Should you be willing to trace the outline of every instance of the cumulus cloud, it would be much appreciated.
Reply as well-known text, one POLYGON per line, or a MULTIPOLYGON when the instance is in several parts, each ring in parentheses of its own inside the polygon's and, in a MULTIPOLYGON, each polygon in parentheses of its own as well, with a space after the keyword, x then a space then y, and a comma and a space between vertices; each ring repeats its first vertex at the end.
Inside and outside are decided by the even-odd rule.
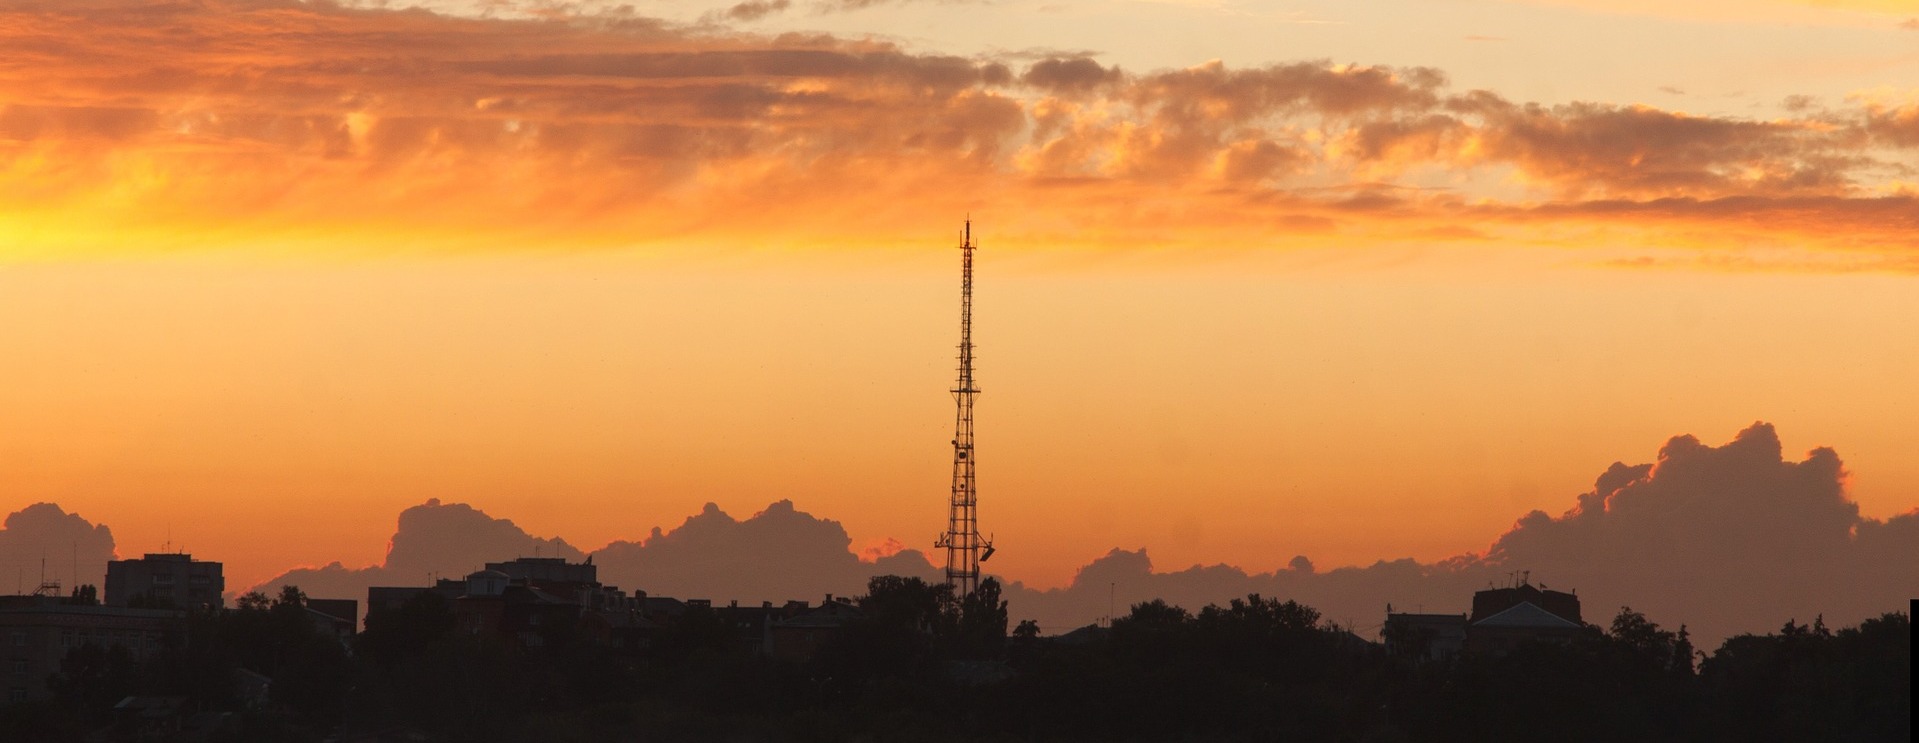
POLYGON ((534 537, 507 519, 495 518, 466 504, 435 501, 403 510, 383 564, 352 569, 336 563, 322 567, 293 569, 252 589, 270 591, 282 585, 297 585, 312 596, 365 597, 367 587, 378 585, 427 585, 431 576, 457 579, 487 563, 534 556, 557 557, 576 562, 592 558, 603 583, 651 595, 748 602, 816 599, 827 592, 849 596, 861 590, 871 575, 894 574, 934 578, 937 573, 923 553, 889 541, 863 558, 851 551, 851 540, 840 523, 798 511, 791 501, 779 501, 741 521, 711 504, 671 531, 656 527, 645 540, 617 541, 588 554, 560 539, 534 537))
POLYGON ((35 503, 9 514, 0 526, 0 571, 0 580, 12 581, 16 590, 32 591, 40 583, 43 567, 47 579, 65 584, 77 578, 80 583, 99 586, 104 577, 107 562, 115 558, 115 542, 110 529, 105 524, 93 524, 76 513, 67 513, 55 503, 35 503))
MULTIPOLYGON (((1853 207, 1897 194, 1918 141, 1911 106, 1863 101, 1771 119, 1694 116, 1649 107, 1590 102, 1543 107, 1483 91, 1456 91, 1439 69, 1302 61, 1238 69, 1215 61, 1143 74, 1101 64, 1082 54, 993 61, 912 52, 884 42, 805 34, 760 36, 669 24, 627 11, 568 12, 556 6, 539 18, 464 18, 289 0, 106 1, 0 5, 0 150, 13 164, 0 175, 0 218, 48 226, 40 239, 182 234, 182 225, 246 223, 250 240, 324 233, 438 235, 471 241, 531 228, 583 245, 700 235, 720 241, 762 231, 840 238, 853 222, 865 233, 916 228, 950 215, 958 192, 975 208, 1004 212, 1003 239, 1066 221, 1111 227, 1088 238, 1104 244, 1165 233, 1144 228, 1176 217, 1187 240, 1211 245, 1301 222, 1347 236, 1418 239, 1470 215, 1487 239, 1595 224, 1586 203, 1743 200, 1760 213, 1787 198, 1794 218, 1774 222, 1718 210, 1614 210, 1602 223, 1663 234, 1726 235, 1726 245, 1745 245, 1755 224, 1808 243, 1911 249, 1913 236, 1853 207), (1457 194, 1421 193, 1357 220, 1337 187, 1408 181, 1439 171, 1459 185, 1457 194)), ((784 0, 751 0, 723 13, 739 21, 791 8, 784 0)), ((1916 212, 1909 202, 1886 203, 1903 218, 1916 212)))
POLYGON ((874 562, 863 562, 851 549, 852 541, 838 521, 818 518, 796 509, 791 501, 782 499, 744 520, 736 520, 712 503, 670 532, 656 527, 646 540, 615 542, 593 553, 603 581, 656 595, 717 600, 774 601, 815 598, 827 593, 849 595, 859 591, 871 575, 891 573, 932 578, 932 567, 920 551, 901 549, 873 554, 874 562))
MULTIPOLYGON (((1627 604, 1664 624, 1685 624, 1708 646, 1733 633, 1768 631, 1787 619, 1823 614, 1829 624, 1854 622, 1897 607, 1919 590, 1919 510, 1883 520, 1862 517, 1846 492, 1846 469, 1833 449, 1815 449, 1797 461, 1785 458, 1774 427, 1758 422, 1717 447, 1690 436, 1673 437, 1648 464, 1613 463, 1558 516, 1538 511, 1522 516, 1485 550, 1427 564, 1404 558, 1323 570, 1302 554, 1269 573, 1218 563, 1162 572, 1143 549, 1115 549, 1082 567, 1065 587, 1041 589, 1001 576, 1016 619, 1037 619, 1048 632, 1065 631, 1155 597, 1192 608, 1252 593, 1298 599, 1363 632, 1378 627, 1388 602, 1400 611, 1461 612, 1469 610, 1472 593, 1529 570, 1535 583, 1578 592, 1589 622, 1602 623, 1627 604)), ((591 553, 603 582, 656 595, 750 603, 858 593, 871 575, 896 574, 939 580, 942 574, 923 553, 888 539, 859 553, 839 522, 807 514, 785 499, 741 520, 711 504, 673 529, 655 528, 646 539, 615 542, 591 553)), ((539 539, 465 505, 431 503, 405 511, 385 564, 353 571, 340 566, 294 571, 267 584, 297 583, 314 595, 359 596, 372 584, 420 585, 431 571, 454 577, 486 562, 537 554, 579 560, 587 557, 561 540, 539 539)), ((34 506, 35 523, 86 524, 49 506, 34 506)))
POLYGON ((1690 622, 1712 634, 1764 628, 1765 622, 1825 613, 1829 620, 1853 621, 1890 608, 1898 597, 1919 590, 1919 574, 1910 561, 1879 563, 1867 558, 1873 547, 1860 533, 1908 533, 1919 512, 1896 517, 1888 523, 1863 518, 1845 492, 1846 473, 1836 451, 1816 448, 1799 461, 1784 459, 1774 427, 1761 422, 1739 433, 1730 443, 1714 448, 1691 436, 1677 436, 1662 447, 1655 462, 1631 467, 1616 462, 1570 510, 1557 518, 1536 511, 1522 518, 1488 550, 1481 563, 1545 572, 1591 595, 1636 608, 1690 622))
POLYGON ((509 520, 494 518, 466 504, 442 502, 436 499, 403 510, 382 564, 351 569, 337 562, 318 568, 296 568, 250 589, 271 593, 284 585, 296 585, 312 597, 365 599, 368 587, 379 585, 417 586, 430 584, 431 577, 460 578, 488 563, 532 556, 558 557, 578 562, 586 555, 561 539, 533 537, 509 520))
POLYGON ((1328 618, 1365 628, 1377 626, 1389 601, 1399 611, 1465 612, 1474 590, 1507 583, 1516 571, 1530 571, 1535 582, 1579 594, 1587 621, 1602 624, 1628 604, 1663 624, 1685 624, 1709 647, 1733 633, 1770 631, 1784 621, 1823 614, 1828 624, 1851 623, 1897 608, 1919 590, 1919 567, 1909 557, 1919 551, 1919 510, 1883 520, 1863 518, 1845 491, 1846 471, 1833 449, 1815 449, 1798 462, 1784 458, 1774 427, 1759 422, 1717 448, 1688 435, 1671 438, 1651 464, 1613 464, 1559 517, 1536 511, 1522 517, 1485 552, 1427 564, 1405 559, 1315 573, 1310 561, 1295 557, 1288 569, 1256 574, 1223 564, 1157 573, 1144 550, 1112 552, 1081 569, 1069 587, 1038 591, 1015 583, 1012 610, 1060 630, 1105 615, 1110 600, 1122 613, 1130 603, 1161 597, 1193 608, 1251 592, 1295 598, 1322 609, 1328 618))

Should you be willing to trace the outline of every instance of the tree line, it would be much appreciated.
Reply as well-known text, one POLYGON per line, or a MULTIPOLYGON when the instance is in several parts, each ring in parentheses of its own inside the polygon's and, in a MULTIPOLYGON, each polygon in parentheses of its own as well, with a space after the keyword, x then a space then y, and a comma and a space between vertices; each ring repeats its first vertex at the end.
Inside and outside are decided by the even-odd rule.
POLYGON ((232 607, 190 613, 178 639, 142 662, 120 647, 76 646, 52 682, 54 699, 0 707, 0 741, 156 739, 111 709, 127 695, 184 697, 191 710, 224 720, 200 739, 215 741, 656 741, 699 740, 796 741, 1481 741, 1548 737, 1564 741, 1902 741, 1910 739, 1910 617, 1894 612, 1842 629, 1788 621, 1775 633, 1735 636, 1710 652, 1696 651, 1684 629, 1668 630, 1626 607, 1605 627, 1588 626, 1570 642, 1531 644, 1501 655, 1464 653, 1445 659, 1393 655, 1297 602, 1253 595, 1192 611, 1157 600, 1138 604, 1106 626, 1048 639, 1029 621, 1012 626, 997 583, 988 580, 971 596, 915 578, 880 576, 855 603, 861 611, 804 663, 780 662, 747 649, 720 610, 694 605, 642 647, 614 651, 561 624, 543 628, 540 643, 457 631, 451 602, 430 592, 373 617, 349 644, 316 628, 304 611, 305 596, 290 586, 274 598, 250 593, 232 607), (247 673, 270 681, 266 700, 250 699, 234 679, 247 673))

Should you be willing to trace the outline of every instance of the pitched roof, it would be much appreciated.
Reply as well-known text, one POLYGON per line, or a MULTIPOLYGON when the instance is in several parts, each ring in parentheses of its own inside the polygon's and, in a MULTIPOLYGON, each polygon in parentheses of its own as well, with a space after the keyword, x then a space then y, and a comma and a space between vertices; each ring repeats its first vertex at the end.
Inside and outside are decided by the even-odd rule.
POLYGON ((1553 614, 1530 602, 1522 602, 1473 624, 1477 627, 1567 628, 1578 629, 1580 625, 1553 614))

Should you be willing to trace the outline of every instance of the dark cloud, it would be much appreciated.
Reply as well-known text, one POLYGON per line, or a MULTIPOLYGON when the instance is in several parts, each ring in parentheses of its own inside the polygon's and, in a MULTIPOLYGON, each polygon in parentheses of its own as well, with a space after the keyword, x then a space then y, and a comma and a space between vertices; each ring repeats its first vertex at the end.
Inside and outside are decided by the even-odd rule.
POLYGON ((1894 146, 1912 148, 1919 148, 1919 103, 1897 107, 1875 106, 1868 111, 1866 127, 1874 138, 1894 146))
POLYGON ((655 595, 749 602, 812 598, 828 593, 847 595, 859 592, 869 576, 893 571, 932 578, 932 567, 919 551, 903 550, 872 563, 862 562, 852 551, 850 538, 838 522, 814 517, 796 509, 791 501, 781 500, 744 520, 737 520, 711 504, 670 532, 656 528, 646 540, 615 542, 593 553, 603 581, 655 595))
POLYGON ((1436 106, 1447 80, 1442 72, 1426 67, 1337 66, 1324 62, 1304 62, 1234 70, 1216 61, 1181 70, 1163 72, 1141 78, 1125 97, 1165 119, 1186 122, 1201 120, 1244 122, 1275 113, 1315 112, 1337 117, 1361 113, 1420 112, 1436 106))
MULTIPOLYGON (((850 538, 839 523, 798 511, 790 501, 778 501, 745 520, 737 520, 711 504, 673 530, 654 529, 650 537, 637 541, 617 541, 591 553, 603 583, 663 596, 749 602, 815 598, 826 593, 856 594, 873 574, 898 574, 935 578, 936 571, 919 550, 900 550, 865 562, 852 552, 850 538)), ((527 556, 559 557, 578 562, 589 556, 562 540, 532 537, 509 520, 496 518, 465 504, 433 502, 403 510, 383 564, 355 569, 335 563, 319 568, 296 568, 253 589, 269 591, 286 584, 297 585, 313 596, 364 597, 367 587, 377 585, 426 585, 430 577, 459 578, 485 564, 527 556)))
POLYGON ((1119 81, 1122 75, 1117 67, 1108 68, 1087 57, 1043 59, 1031 65, 1020 79, 1027 85, 1056 94, 1082 94, 1119 81))
POLYGON ((1847 191, 1857 161, 1840 155, 1849 150, 1824 127, 1811 122, 1751 121, 1692 116, 1640 106, 1618 106, 1582 103, 1551 107, 1500 102, 1476 107, 1483 123, 1476 128, 1486 158, 1511 163, 1578 196, 1593 191, 1609 195, 1659 197, 1732 192, 1789 193, 1804 192, 1838 194, 1847 191))
MULTIPOLYGON (((1785 458, 1773 427, 1760 422, 1716 448, 1688 435, 1671 438, 1650 464, 1613 463, 1559 517, 1537 511, 1522 516, 1484 552, 1428 563, 1402 559, 1324 570, 1302 554, 1270 573, 1220 564, 1160 572, 1144 549, 1116 549, 1084 566, 1061 588, 1039 589, 1006 580, 1014 617, 1037 619, 1049 632, 1070 630, 1137 602, 1158 598, 1193 608, 1252 593, 1298 599, 1364 631, 1377 626, 1388 602, 1400 610, 1467 611, 1474 591, 1529 570, 1534 582, 1579 593, 1589 622, 1603 623, 1626 604, 1665 624, 1687 624, 1707 647, 1734 633, 1775 629, 1783 620, 1824 614, 1829 624, 1851 623, 1896 607, 1919 590, 1919 510, 1884 520, 1864 518, 1846 494, 1846 471, 1834 450, 1817 448, 1798 461, 1785 458)), ((840 523, 801 512, 789 501, 778 501, 746 519, 737 519, 711 504, 672 530, 656 529, 645 540, 616 542, 592 553, 604 582, 648 594, 749 603, 858 593, 872 574, 901 574, 937 580, 941 574, 924 553, 889 545, 860 559, 840 523)), ((422 585, 429 571, 455 577, 483 563, 536 553, 579 560, 585 557, 563 541, 534 539, 513 525, 462 505, 427 504, 404 512, 385 565, 353 571, 338 565, 292 572, 268 584, 295 583, 317 596, 360 596, 368 584, 422 585)), ((34 506, 34 523, 95 529, 51 506, 34 506)), ((0 548, 16 530, 11 519, 0 548)), ((32 533, 67 533, 39 526, 32 533)))
POLYGON ((771 15, 782 13, 791 6, 791 0, 748 0, 727 8, 724 12, 724 16, 729 19, 741 21, 752 21, 771 15))
POLYGON ((960 4, 983 4, 990 0, 823 0, 816 5, 821 13, 850 12, 876 7, 891 5, 902 5, 917 2, 930 2, 949 5, 960 4))
POLYGON ((379 565, 351 569, 337 562, 318 568, 296 568, 250 589, 271 593, 283 585, 296 585, 314 597, 365 599, 368 587, 378 585, 429 585, 431 576, 457 579, 481 567, 487 562, 508 560, 524 556, 562 557, 577 562, 586 556, 563 540, 533 537, 509 520, 494 518, 463 503, 444 504, 435 499, 402 511, 384 561, 379 565))
POLYGON ((67 584, 77 579, 79 583, 101 586, 108 561, 116 558, 114 538, 108 526, 93 524, 76 513, 67 513, 55 503, 34 503, 8 515, 0 530, 0 581, 18 590, 31 591, 40 583, 43 572, 47 579, 67 584))
POLYGON ((1631 467, 1616 463, 1572 509, 1558 518, 1533 511, 1491 546, 1484 563, 1540 571, 1592 595, 1689 622, 1711 634, 1762 628, 1765 622, 1826 612, 1829 619, 1855 621, 1870 612, 1887 610, 1895 596, 1851 587, 1877 582, 1880 590, 1902 583, 1908 592, 1919 585, 1911 562, 1875 565, 1863 559, 1854 533, 1862 526, 1885 528, 1880 522, 1865 520, 1845 494, 1845 470, 1833 449, 1814 449, 1798 462, 1782 459, 1781 444, 1772 426, 1761 423, 1741 432, 1731 443, 1712 448, 1691 436, 1676 436, 1660 449, 1656 463, 1631 467))
POLYGON ((1587 621, 1602 624, 1626 604, 1666 624, 1686 623, 1707 648, 1733 633, 1770 631, 1787 619, 1823 615, 1829 624, 1849 624, 1897 608, 1919 591, 1919 510, 1883 520, 1863 518, 1845 492, 1846 471, 1832 449, 1815 449, 1799 461, 1784 459, 1774 427, 1760 422, 1722 446, 1708 446, 1692 436, 1674 437, 1648 465, 1612 464, 1561 517, 1536 511, 1522 517, 1486 551, 1426 565, 1405 559, 1315 573, 1310 561, 1295 557, 1288 569, 1258 574, 1223 565, 1156 573, 1145 551, 1115 551, 1083 568, 1068 587, 1040 592, 1014 583, 1013 612, 1063 630, 1104 615, 1110 598, 1120 608, 1158 596, 1193 608, 1251 592, 1295 598, 1322 609, 1328 619, 1376 627, 1389 601, 1399 610, 1467 612, 1473 590, 1507 582, 1516 571, 1530 571, 1533 580, 1581 596, 1587 621))

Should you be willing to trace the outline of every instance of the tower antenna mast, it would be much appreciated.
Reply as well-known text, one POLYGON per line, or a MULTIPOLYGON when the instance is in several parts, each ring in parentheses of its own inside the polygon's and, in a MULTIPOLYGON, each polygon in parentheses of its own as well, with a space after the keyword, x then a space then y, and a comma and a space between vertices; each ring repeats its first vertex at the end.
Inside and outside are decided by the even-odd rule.
POLYGON ((980 575, 980 563, 991 556, 994 550, 991 542, 982 538, 978 530, 974 442, 974 401, 979 392, 973 374, 973 348, 971 330, 974 245, 970 239, 970 217, 965 223, 962 235, 962 287, 958 377, 956 385, 951 391, 957 403, 948 529, 936 542, 935 546, 946 550, 946 578, 958 598, 970 595, 976 590, 980 575))

